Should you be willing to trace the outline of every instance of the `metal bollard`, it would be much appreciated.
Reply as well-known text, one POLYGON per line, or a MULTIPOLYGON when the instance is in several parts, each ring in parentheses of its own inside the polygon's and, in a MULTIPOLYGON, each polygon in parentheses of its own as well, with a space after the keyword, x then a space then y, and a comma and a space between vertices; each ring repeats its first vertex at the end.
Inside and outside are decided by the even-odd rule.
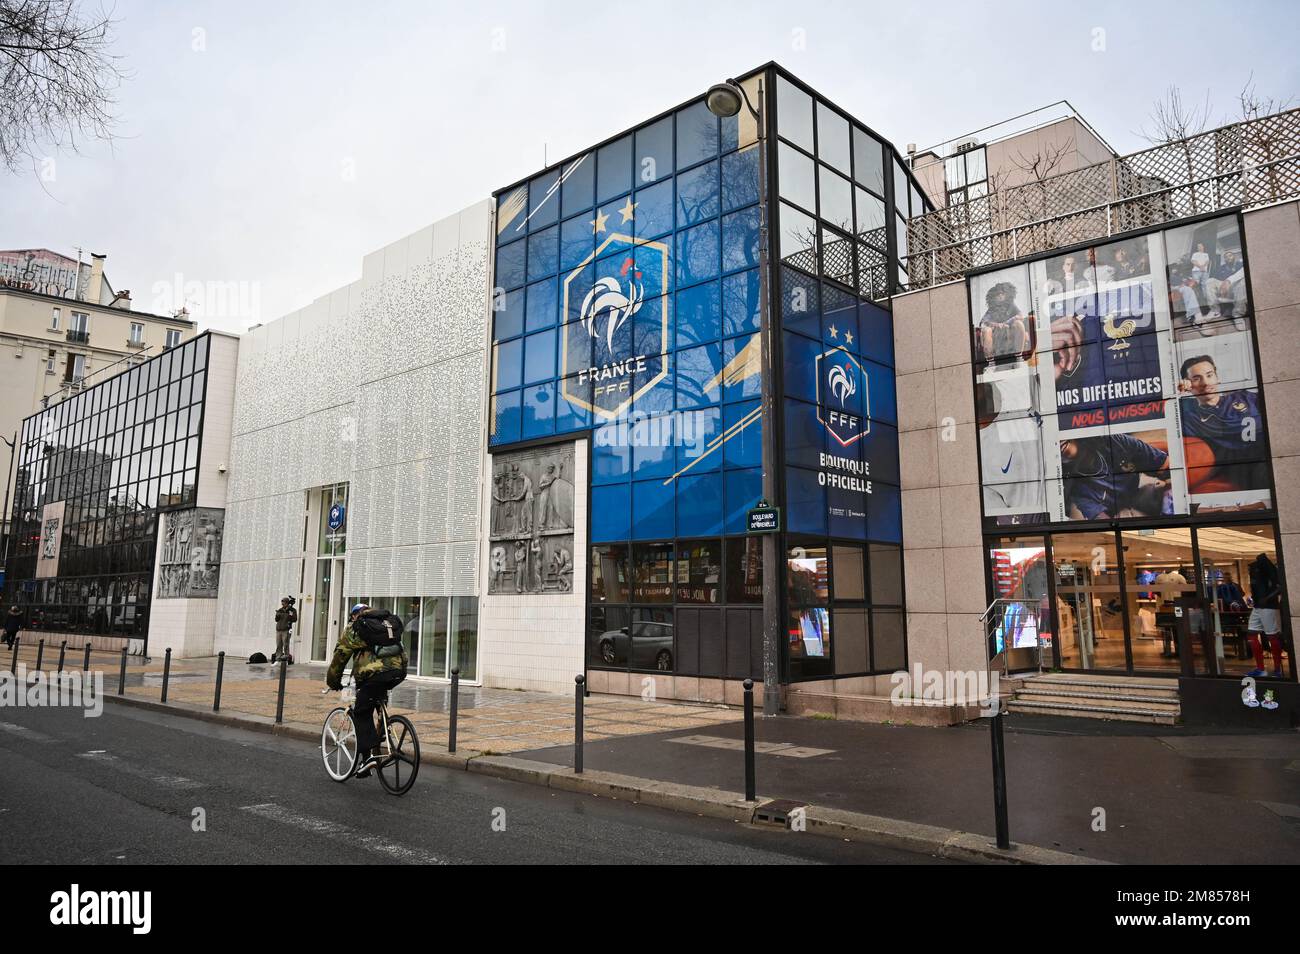
POLYGON ((60 674, 63 672, 65 660, 67 644, 66 638, 61 644, 59 659, 57 672, 60 674))
POLYGON ((171 655, 172 651, 169 646, 165 651, 164 668, 161 695, 160 701, 164 704, 167 700, 171 655))
POLYGON ((16 667, 20 641, 22 637, 16 636, 12 646, 11 669, 11 674, 16 676, 16 667))
POLYGON ((745 760, 745 800, 752 802, 756 800, 754 710, 753 680, 746 678, 743 683, 745 760))
POLYGON ((460 672, 459 668, 452 668, 451 673, 451 689, 448 746, 448 753, 455 753, 456 749, 457 733, 459 677, 460 672))
POLYGON ((88 641, 84 647, 83 668, 83 673, 89 671, 90 658, 91 654, 91 645, 88 641))
POLYGON ((218 664, 216 674, 213 710, 215 712, 219 711, 220 707, 221 690, 224 666, 225 652, 221 650, 218 654, 218 664))
POLYGON ((575 693, 575 735, 574 768, 575 774, 581 774, 583 770, 583 721, 585 678, 582 674, 575 677, 576 686, 575 693))
POLYGON ((1010 848, 1005 761, 1005 751, 1003 729, 1003 712, 1000 708, 997 714, 990 717, 991 727, 991 740, 995 809, 996 838, 997 847, 1004 850, 1010 848))
POLYGON ((282 657, 278 663, 280 668, 279 677, 277 707, 275 722, 279 724, 283 722, 283 713, 287 671, 287 663, 282 657))
POLYGON ((128 648, 124 646, 121 652, 118 695, 124 695, 125 688, 128 648))
POLYGON ((38 652, 35 667, 35 671, 40 671, 42 667, 42 663, 44 646, 45 641, 43 637, 38 640, 38 652))

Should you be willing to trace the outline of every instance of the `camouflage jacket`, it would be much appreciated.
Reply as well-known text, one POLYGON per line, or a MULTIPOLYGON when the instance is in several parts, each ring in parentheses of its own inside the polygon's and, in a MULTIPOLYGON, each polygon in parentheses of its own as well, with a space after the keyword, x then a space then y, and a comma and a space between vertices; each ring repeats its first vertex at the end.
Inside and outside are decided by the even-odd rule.
MULTIPOLYGON (((356 683, 360 685, 380 672, 395 670, 405 673, 408 663, 406 651, 380 659, 375 656, 366 642, 350 623, 339 640, 326 675, 326 684, 330 689, 341 689, 343 671, 349 660, 353 660, 353 672, 356 683)), ((366 611, 368 616, 375 611, 366 611)))

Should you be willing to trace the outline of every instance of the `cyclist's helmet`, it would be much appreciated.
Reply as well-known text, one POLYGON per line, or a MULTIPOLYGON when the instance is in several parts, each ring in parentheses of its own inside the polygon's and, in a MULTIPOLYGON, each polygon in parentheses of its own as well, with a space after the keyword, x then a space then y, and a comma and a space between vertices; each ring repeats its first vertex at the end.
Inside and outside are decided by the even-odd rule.
POLYGON ((351 607, 349 614, 349 618, 354 618, 363 611, 368 608, 367 604, 361 603, 357 603, 351 607))

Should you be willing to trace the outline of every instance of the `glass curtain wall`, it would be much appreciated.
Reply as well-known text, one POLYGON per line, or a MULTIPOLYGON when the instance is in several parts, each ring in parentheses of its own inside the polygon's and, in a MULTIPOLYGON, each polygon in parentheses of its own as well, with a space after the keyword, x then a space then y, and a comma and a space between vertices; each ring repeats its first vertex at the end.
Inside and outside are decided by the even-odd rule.
POLYGON ((204 335, 100 382, 24 420, 15 452, 15 483, 12 514, 14 532, 6 572, 5 603, 21 607, 27 628, 99 635, 143 636, 147 633, 159 511, 194 505, 203 421, 209 336, 204 335), (58 537, 47 541, 56 564, 36 572, 43 527, 58 537), (63 508, 55 531, 45 519, 52 505, 63 508))
MULTIPOLYGON (((1070 532, 997 538, 989 546, 991 585, 996 597, 1013 603, 991 627, 989 653, 1032 647, 1037 636, 1044 641, 1044 666, 1156 675, 1182 674, 1184 648, 1178 642, 1179 613, 1203 613, 1205 635, 1194 634, 1188 647, 1193 674, 1295 678, 1292 650, 1279 618, 1255 613, 1277 607, 1281 577, 1274 524, 1236 523, 1183 528, 1169 527, 1116 531, 1070 532)), ((1036 659, 1013 664, 1018 668, 1036 668, 1036 659)))
POLYGON ((408 673, 415 675, 449 679, 453 668, 459 668, 461 680, 477 681, 478 623, 477 598, 472 596, 436 597, 378 597, 350 596, 347 601, 349 606, 359 602, 396 615, 403 620, 403 639, 408 659, 408 673))

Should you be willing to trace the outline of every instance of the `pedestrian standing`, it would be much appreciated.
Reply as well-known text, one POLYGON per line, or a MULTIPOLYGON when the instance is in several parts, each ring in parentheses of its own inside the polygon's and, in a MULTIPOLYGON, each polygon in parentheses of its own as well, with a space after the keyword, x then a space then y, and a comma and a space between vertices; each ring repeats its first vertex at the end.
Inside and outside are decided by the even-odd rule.
POLYGON ((286 596, 282 598, 280 606, 275 613, 276 647, 275 652, 272 657, 273 662, 279 659, 283 663, 292 664, 293 660, 290 651, 291 633, 292 627, 298 620, 293 597, 286 596))
POLYGON ((12 605, 6 614, 3 625, 3 638, 7 648, 12 648, 15 640, 22 627, 22 618, 18 605, 12 605))

